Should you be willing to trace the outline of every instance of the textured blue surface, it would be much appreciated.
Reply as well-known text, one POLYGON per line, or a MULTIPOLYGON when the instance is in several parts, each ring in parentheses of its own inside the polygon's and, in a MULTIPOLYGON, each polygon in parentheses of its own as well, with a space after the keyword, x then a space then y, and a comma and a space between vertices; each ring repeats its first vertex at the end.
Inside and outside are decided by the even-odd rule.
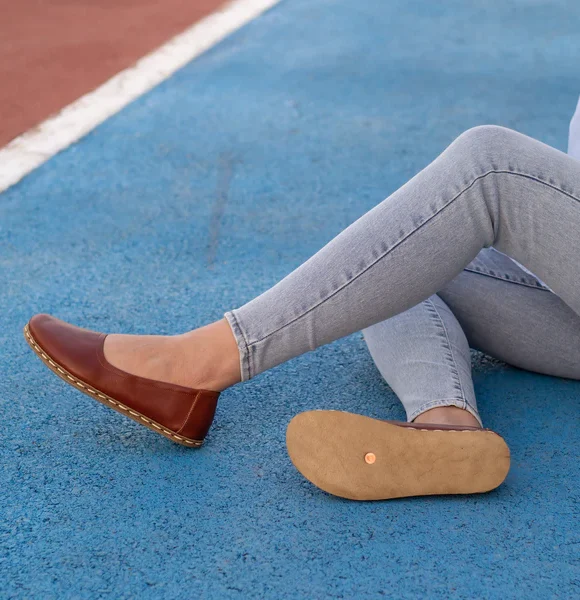
POLYGON ((504 124, 565 150, 567 124, 579 93, 580 3, 561 0, 399 0, 333 1, 288 0, 238 32, 5 193, 0 200, 0 399, 2 411, 0 593, 1 598, 477 598, 571 598, 580 595, 578 415, 580 383, 533 375, 475 356, 476 389, 485 424, 503 433, 513 453, 512 469, 505 484, 489 495, 354 503, 321 493, 295 472, 285 452, 284 429, 294 413, 311 408, 336 408, 387 418, 403 418, 403 410, 375 370, 359 333, 303 356, 224 393, 205 448, 197 451, 178 446, 81 395, 49 373, 25 345, 20 330, 32 313, 43 311, 97 330, 173 334, 218 318, 270 286, 434 158, 460 131, 481 123, 504 124))

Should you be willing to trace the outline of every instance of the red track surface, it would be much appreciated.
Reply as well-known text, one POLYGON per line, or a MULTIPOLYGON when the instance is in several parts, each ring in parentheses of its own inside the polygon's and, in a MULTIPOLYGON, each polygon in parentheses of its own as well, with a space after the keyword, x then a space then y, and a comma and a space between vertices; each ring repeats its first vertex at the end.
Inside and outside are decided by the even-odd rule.
POLYGON ((0 0, 0 147, 108 79, 221 5, 226 4, 223 0, 20 0, 0 0))

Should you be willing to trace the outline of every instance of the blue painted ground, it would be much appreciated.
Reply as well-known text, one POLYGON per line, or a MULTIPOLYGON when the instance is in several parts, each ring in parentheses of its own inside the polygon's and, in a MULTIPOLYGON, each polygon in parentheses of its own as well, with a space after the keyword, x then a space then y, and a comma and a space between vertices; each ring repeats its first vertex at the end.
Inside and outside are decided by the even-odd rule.
POLYGON ((294 470, 285 452, 284 431, 293 414, 309 408, 345 409, 378 417, 403 418, 403 411, 374 368, 359 333, 284 365, 224 393, 206 446, 198 452, 177 446, 72 390, 46 370, 25 345, 20 330, 32 313, 44 311, 84 326, 107 331, 174 333, 214 320, 266 289, 434 158, 462 130, 481 123, 505 124, 565 150, 568 123, 579 92, 580 4, 571 0, 397 1, 289 0, 244 28, 5 193, 0 200, 0 398, 2 414, 0 596, 4 598, 480 598, 571 598, 580 595, 579 476, 579 383, 533 375, 475 356, 476 387, 485 424, 503 433, 513 453, 513 467, 504 486, 487 495, 356 504, 320 493, 294 470))

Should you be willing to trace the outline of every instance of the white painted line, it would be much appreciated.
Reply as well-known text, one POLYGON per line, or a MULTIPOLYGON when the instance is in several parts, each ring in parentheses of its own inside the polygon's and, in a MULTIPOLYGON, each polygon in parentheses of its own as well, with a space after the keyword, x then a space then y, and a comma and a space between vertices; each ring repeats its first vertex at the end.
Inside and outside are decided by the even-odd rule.
POLYGON ((118 111, 166 79, 179 69, 236 30, 279 2, 281 0, 235 0, 220 10, 203 19, 156 50, 140 59, 135 65, 121 72, 93 91, 83 96, 34 128, 16 138, 0 150, 0 193, 15 184, 26 175, 56 154, 78 140, 118 111))

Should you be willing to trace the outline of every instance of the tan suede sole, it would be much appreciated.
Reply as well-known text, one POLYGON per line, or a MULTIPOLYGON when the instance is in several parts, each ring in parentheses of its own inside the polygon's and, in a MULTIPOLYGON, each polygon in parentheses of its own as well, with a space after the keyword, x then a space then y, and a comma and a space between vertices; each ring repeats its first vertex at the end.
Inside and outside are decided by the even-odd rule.
POLYGON ((301 413, 294 417, 288 425, 286 439, 289 456, 299 472, 316 486, 331 494, 353 500, 380 500, 412 496, 447 494, 467 494, 487 492, 499 486, 507 475, 510 465, 510 451, 502 437, 489 430, 424 430, 398 426, 391 423, 341 411, 317 410, 301 413))
POLYGON ((52 359, 40 346, 36 341, 30 332, 27 324, 24 329, 24 337, 32 349, 48 368, 68 384, 101 403, 174 442, 192 448, 198 448, 203 444, 203 440, 195 440, 186 438, 173 432, 165 427, 103 393, 99 390, 94 389, 91 385, 77 378, 52 359))

